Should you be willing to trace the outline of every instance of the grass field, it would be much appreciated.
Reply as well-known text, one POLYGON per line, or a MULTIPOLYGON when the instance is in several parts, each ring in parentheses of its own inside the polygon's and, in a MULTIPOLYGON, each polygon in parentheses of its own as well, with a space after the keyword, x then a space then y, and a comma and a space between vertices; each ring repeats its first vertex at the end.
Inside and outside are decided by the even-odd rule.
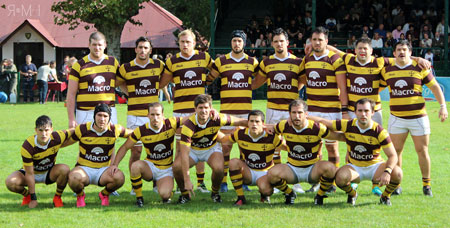
MULTIPOLYGON (((198 192, 191 202, 185 205, 170 204, 166 205, 161 204, 159 196, 152 192, 152 183, 144 183, 144 195, 146 202, 145 208, 138 208, 134 205, 135 197, 128 194, 131 188, 127 163, 128 155, 120 165, 126 176, 126 183, 119 191, 120 197, 110 196, 110 207, 102 208, 97 195, 101 188, 92 185, 86 188, 86 208, 78 209, 75 205, 76 199, 68 186, 63 196, 64 208, 53 209, 52 200, 56 186, 36 185, 39 206, 35 209, 20 206, 22 197, 7 190, 3 183, 8 175, 21 167, 20 148, 25 138, 34 133, 34 121, 39 116, 45 114, 52 118, 54 129, 63 129, 67 127, 67 113, 62 103, 50 103, 46 105, 30 104, 23 104, 12 106, 8 104, 0 104, 0 111, 2 118, 0 122, 0 227, 332 227, 448 227, 450 222, 449 214, 450 192, 448 188, 450 180, 450 144, 448 139, 449 121, 443 123, 439 122, 437 117, 438 103, 428 102, 427 107, 432 129, 430 151, 432 162, 432 182, 434 198, 423 197, 420 171, 412 142, 408 137, 403 157, 404 163, 403 195, 392 197, 393 207, 378 205, 378 198, 370 193, 371 182, 363 182, 358 189, 359 196, 356 207, 349 206, 345 202, 347 198, 344 192, 340 190, 326 199, 324 207, 313 206, 313 193, 298 196, 293 206, 284 206, 284 196, 280 194, 272 196, 272 205, 258 203, 259 194, 254 186, 253 191, 246 194, 249 204, 238 208, 232 206, 236 196, 229 181, 229 192, 222 194, 223 204, 213 204, 208 194, 202 194, 198 192)), ((57 162, 67 164, 72 167, 76 161, 79 145, 73 145, 60 151, 57 162)), ((118 105, 119 123, 126 124, 126 105, 118 105)), ((254 108, 265 110, 266 101, 254 101, 254 108)), ((388 110, 388 103, 383 101, 385 128, 387 124, 388 110)), ((207 169, 205 178, 208 188, 210 187, 210 171, 207 169)), ((171 105, 165 104, 166 117, 172 113, 171 105)), ((342 165, 345 153, 343 143, 340 150, 342 165)), ((238 157, 237 147, 233 146, 232 157, 238 157)), ((195 172, 191 171, 192 179, 195 184, 195 172)), ((121 138, 117 145, 121 145, 125 141, 121 138)), ((174 195, 172 202, 176 202, 178 195, 174 195)), ((309 188, 309 184, 301 184, 305 188, 309 188)), ((218 102, 213 103, 218 109, 218 102)), ((286 161, 285 153, 282 161, 286 161)))

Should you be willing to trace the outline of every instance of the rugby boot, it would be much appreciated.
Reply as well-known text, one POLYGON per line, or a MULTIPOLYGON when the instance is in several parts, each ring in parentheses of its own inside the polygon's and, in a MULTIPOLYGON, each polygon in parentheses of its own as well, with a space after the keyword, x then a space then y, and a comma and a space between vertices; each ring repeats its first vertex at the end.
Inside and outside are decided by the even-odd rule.
POLYGON ((103 195, 100 191, 98 195, 101 201, 101 205, 104 206, 109 206, 109 196, 105 195, 103 195))
POLYGON ((234 206, 241 206, 245 204, 246 204, 246 198, 244 197, 238 197, 238 198, 234 204, 234 206))
POLYGON ((392 206, 391 202, 389 197, 381 196, 380 199, 380 204, 383 204, 388 206, 392 206))
POLYGON ((432 190, 431 191, 431 186, 424 186, 423 189, 423 194, 426 196, 433 197, 432 190))
POLYGON ((138 207, 142 208, 144 205, 144 201, 143 197, 137 197, 136 203, 137 207, 138 207))
POLYGON ((317 195, 314 197, 314 204, 317 205, 323 205, 323 200, 324 198, 328 198, 328 196, 326 195, 321 195, 323 196, 317 195))
POLYGON ((320 187, 320 183, 315 183, 317 184, 313 184, 310 189, 309 189, 304 192, 309 193, 314 193, 318 191, 320 187))
POLYGON ((271 203, 270 198, 270 196, 265 196, 261 195, 260 200, 261 203, 265 203, 270 204, 271 203))
POLYGON ((211 198, 213 201, 213 202, 217 203, 221 203, 222 201, 221 196, 217 193, 211 193, 211 198))
POLYGON ((392 192, 392 195, 398 195, 402 194, 402 187, 399 186, 399 187, 392 192))
POLYGON ((188 196, 182 195, 181 194, 178 200, 178 204, 184 204, 190 201, 190 197, 187 195, 188 196))
POLYGON ((197 190, 198 190, 202 193, 208 193, 210 192, 207 188, 204 183, 202 183, 197 186, 197 190))
POLYGON ((292 190, 293 188, 293 191, 299 194, 304 194, 305 192, 299 183, 295 184, 294 183, 292 190))
POLYGON ((61 197, 62 196, 55 195, 53 199, 53 203, 54 207, 63 207, 63 203, 61 197))
POLYGON ((77 200, 76 205, 78 207, 84 207, 86 206, 85 199, 85 195, 84 192, 82 196, 77 196, 77 200))
POLYGON ((382 193, 381 189, 377 186, 372 189, 372 193, 375 195, 380 196, 382 195, 382 193))
POLYGON ((356 199, 357 200, 358 195, 356 192, 355 196, 348 195, 347 203, 352 205, 353 207, 356 203, 356 199))
POLYGON ((28 205, 31 201, 31 196, 29 193, 28 195, 23 197, 22 203, 21 206, 23 206, 28 205))
POLYGON ((290 205, 294 204, 294 202, 297 196, 295 192, 293 191, 289 194, 285 194, 285 204, 290 205))

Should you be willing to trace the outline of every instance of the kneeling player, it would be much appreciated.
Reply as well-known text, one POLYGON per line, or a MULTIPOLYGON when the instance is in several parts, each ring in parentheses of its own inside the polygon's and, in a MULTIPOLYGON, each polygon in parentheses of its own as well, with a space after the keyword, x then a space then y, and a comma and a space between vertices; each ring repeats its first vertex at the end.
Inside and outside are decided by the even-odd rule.
POLYGON ((69 186, 77 195, 77 207, 85 207, 85 198, 84 187, 92 184, 106 187, 98 194, 101 201, 101 206, 109 206, 109 195, 123 185, 124 181, 124 174, 119 170, 112 175, 111 172, 107 172, 109 168, 109 163, 114 153, 115 140, 119 137, 126 138, 132 132, 119 125, 115 125, 110 122, 111 114, 111 110, 109 106, 105 104, 100 104, 95 107, 94 114, 94 122, 89 122, 77 126, 74 133, 71 138, 71 144, 79 140, 79 154, 77 163, 75 168, 73 168, 69 174, 69 186))
POLYGON ((182 121, 188 118, 187 116, 182 120, 180 117, 164 118, 163 107, 160 103, 153 103, 149 105, 149 112, 148 117, 150 122, 136 128, 126 142, 122 145, 118 151, 112 167, 113 172, 118 171, 117 167, 124 156, 129 149, 133 148, 136 142, 142 141, 147 153, 147 160, 139 160, 132 163, 130 171, 130 176, 133 189, 136 194, 137 199, 136 203, 138 207, 143 207, 144 203, 142 191, 142 179, 148 181, 155 180, 157 184, 157 189, 163 203, 169 203, 172 195, 173 185, 174 185, 172 168, 173 158, 173 145, 175 133, 180 126, 182 121))
POLYGON ((370 180, 374 182, 379 182, 380 186, 387 185, 380 199, 381 204, 391 205, 390 196, 400 183, 402 178, 402 169, 396 165, 398 158, 390 138, 386 130, 371 119, 374 113, 375 101, 365 98, 356 101, 355 108, 356 119, 331 121, 322 119, 320 121, 334 130, 344 132, 348 150, 349 164, 339 168, 336 174, 336 184, 348 194, 347 203, 354 205, 358 195, 356 191, 351 187, 351 183, 358 183, 364 180, 370 180), (379 154, 382 147, 388 159, 385 163, 379 154))
POLYGON ((322 138, 337 140, 343 140, 343 136, 332 131, 330 131, 323 124, 307 119, 307 104, 302 100, 294 100, 289 105, 289 116, 291 124, 284 120, 275 125, 274 129, 275 133, 282 135, 286 142, 286 149, 288 152, 288 160, 287 164, 279 164, 269 170, 268 176, 271 184, 285 193, 285 204, 293 204, 297 194, 286 184, 295 184, 301 182, 307 182, 311 184, 320 183, 320 188, 314 200, 315 204, 319 205, 323 205, 323 198, 327 198, 325 194, 330 188, 333 182, 336 170, 335 165, 328 161, 320 161, 320 157, 318 156, 322 138))
POLYGON ((13 192, 18 193, 24 196, 22 206, 26 205, 30 208, 36 207, 38 203, 35 191, 35 183, 44 183, 48 185, 56 182, 57 186, 56 192, 53 201, 54 207, 62 207, 63 203, 61 199, 61 196, 67 184, 69 170, 69 166, 62 164, 55 164, 57 154, 60 148, 65 146, 65 143, 73 131, 53 131, 51 118, 44 115, 37 118, 35 125, 36 135, 28 137, 23 144, 21 150, 21 154, 23 162, 23 168, 10 174, 6 180, 6 185, 9 190, 13 192), (24 188, 28 185, 28 189, 24 188))
POLYGON ((264 129, 264 113, 259 110, 253 110, 248 115, 248 127, 243 129, 238 129, 232 134, 221 139, 221 142, 228 142, 237 143, 243 158, 243 161, 237 158, 233 158, 229 163, 230 177, 238 197, 235 205, 239 206, 245 204, 246 202, 242 185, 257 185, 261 196, 260 201, 270 203, 270 199, 269 196, 274 192, 268 178, 267 173, 274 165, 273 158, 275 149, 281 145, 280 135, 276 134, 268 134, 264 129))

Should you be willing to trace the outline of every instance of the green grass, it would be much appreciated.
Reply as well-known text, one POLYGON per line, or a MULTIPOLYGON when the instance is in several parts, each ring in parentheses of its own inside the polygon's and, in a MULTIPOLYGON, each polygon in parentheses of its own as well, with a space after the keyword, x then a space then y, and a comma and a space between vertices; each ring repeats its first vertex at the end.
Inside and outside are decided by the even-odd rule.
MULTIPOLYGON (((6 104, 0 104, 0 111, 2 118, 0 122, 0 176, 0 227, 174 227, 331 227, 446 227, 450 222, 448 214, 450 194, 447 188, 450 180, 449 175, 450 159, 449 152, 450 144, 447 136, 449 128, 448 122, 440 123, 437 117, 438 103, 429 101, 427 105, 432 131, 429 150, 432 161, 432 182, 434 197, 428 198, 422 195, 421 175, 412 142, 409 137, 404 150, 404 179, 402 183, 404 195, 392 197, 393 207, 387 207, 377 204, 378 198, 370 193, 371 182, 361 183, 358 190, 360 196, 355 207, 346 205, 346 195, 340 190, 326 199, 324 207, 314 207, 312 194, 299 195, 294 206, 284 206, 284 196, 280 194, 272 196, 272 205, 264 205, 258 202, 259 194, 255 187, 251 187, 253 191, 246 194, 249 204, 239 208, 231 206, 236 197, 229 181, 229 192, 222 195, 224 202, 220 204, 213 204, 208 194, 197 193, 191 202, 186 205, 161 205, 159 196, 152 192, 152 183, 144 183, 145 207, 141 209, 134 207, 135 197, 128 194, 131 189, 127 162, 128 155, 120 165, 126 176, 126 183, 119 191, 120 197, 110 196, 110 207, 102 208, 97 195, 101 188, 96 186, 87 186, 86 208, 80 209, 75 207, 76 199, 68 187, 62 197, 66 207, 54 209, 52 205, 52 199, 56 186, 37 185, 38 208, 34 209, 19 206, 22 197, 7 190, 3 183, 8 175, 21 167, 20 148, 25 138, 34 133, 34 121, 39 115, 46 114, 52 118, 54 129, 63 129, 67 127, 67 113, 62 103, 49 103, 45 105, 31 104, 21 104, 13 106, 6 104)), ((57 162, 67 164, 72 167, 76 161, 79 146, 73 145, 60 151, 57 162)), ((118 105, 119 123, 126 124, 126 105, 118 105)), ((266 101, 254 101, 254 108, 265 110, 266 101)), ((388 112, 388 103, 383 101, 385 128, 387 124, 388 112)), ((208 187, 210 187, 210 170, 207 169, 205 179, 208 187)), ((165 104, 166 116, 172 113, 171 105, 165 104)), ((342 165, 345 153, 343 143, 340 150, 342 165)), ((232 152, 232 157, 238 157, 236 145, 232 152)), ((195 181, 195 171, 191 171, 193 181, 195 181)), ((120 145, 125 141, 121 138, 116 145, 120 145)), ((301 184, 305 188, 309 188, 309 184, 301 184)), ((173 202, 177 200, 178 195, 174 195, 173 202)), ((218 109, 218 102, 213 103, 218 109)), ((284 154, 283 162, 287 161, 284 154)))

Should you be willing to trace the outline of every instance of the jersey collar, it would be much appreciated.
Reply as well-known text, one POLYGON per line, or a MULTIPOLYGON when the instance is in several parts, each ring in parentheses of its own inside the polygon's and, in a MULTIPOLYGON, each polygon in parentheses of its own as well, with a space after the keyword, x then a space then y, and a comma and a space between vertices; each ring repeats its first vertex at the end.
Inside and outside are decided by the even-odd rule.
POLYGON ((372 129, 374 122, 373 124, 373 120, 372 119, 371 125, 367 128, 363 129, 359 126, 358 121, 357 119, 355 123, 355 124, 359 130, 361 132, 359 133, 364 133, 369 130, 372 129))
POLYGON ((282 59, 276 56, 276 54, 273 54, 273 57, 278 60, 284 62, 282 61, 286 61, 285 60, 290 58, 291 55, 288 51, 288 53, 287 57, 286 57, 282 59))
POLYGON ((244 55, 239 59, 234 58, 231 53, 231 51, 229 54, 230 58, 234 60, 235 62, 239 62, 246 58, 246 54, 244 52, 244 55))
POLYGON ((395 66, 401 69, 404 69, 410 66, 411 64, 412 66, 412 60, 409 60, 411 61, 407 64, 403 66, 399 66, 395 61, 395 66))
POLYGON ((109 123, 108 128, 106 128, 103 132, 99 132, 94 129, 94 122, 91 122, 91 131, 95 132, 98 136, 100 136, 104 134, 105 132, 109 130, 110 126, 110 125, 109 123))
POLYGON ((133 60, 135 65, 140 67, 141 68, 146 68, 147 65, 151 63, 151 61, 149 58, 148 62, 143 65, 138 64, 135 58, 134 60, 133 60))
POLYGON ((46 145, 43 146, 38 143, 37 140, 37 135, 35 135, 35 146, 41 149, 46 150, 47 150, 49 144, 51 140, 51 136, 50 138, 46 145))
POLYGON ((329 51, 330 50, 326 49, 323 55, 318 57, 314 54, 316 53, 312 53, 312 54, 316 61, 321 59, 322 58, 326 57, 327 55, 328 57, 329 51))
POLYGON ((148 127, 149 129, 156 133, 160 133, 164 125, 164 122, 163 125, 157 130, 153 129, 150 124, 150 122, 149 120, 148 127))
POLYGON ((201 125, 198 120, 197 115, 196 113, 195 115, 195 119, 196 123, 200 128, 205 129, 207 125, 210 120, 210 119, 209 117, 205 124, 201 125))
POLYGON ((262 135, 256 138, 253 138, 250 133, 248 128, 245 130, 247 131, 247 135, 251 138, 253 142, 256 142, 260 139, 264 137, 265 137, 266 133, 266 131, 264 130, 262 135))
POLYGON ((373 56, 369 57, 372 58, 367 62, 365 63, 361 63, 358 59, 356 55, 355 56, 355 61, 362 66, 364 66, 372 62, 373 58, 373 56))
POLYGON ((95 63, 97 65, 101 64, 104 59, 106 58, 104 53, 103 57, 98 61, 94 61, 96 60, 91 59, 90 54, 88 56, 88 60, 91 62, 95 63))

